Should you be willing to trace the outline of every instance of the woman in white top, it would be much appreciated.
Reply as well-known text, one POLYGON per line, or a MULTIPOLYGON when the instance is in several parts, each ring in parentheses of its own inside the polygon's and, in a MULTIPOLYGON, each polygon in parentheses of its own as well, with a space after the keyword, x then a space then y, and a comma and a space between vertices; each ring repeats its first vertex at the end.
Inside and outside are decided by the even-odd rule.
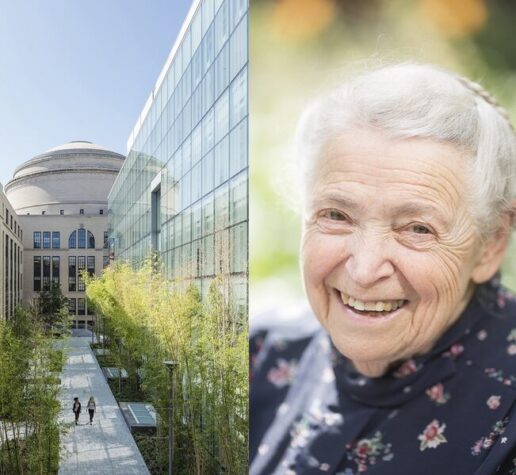
POLYGON ((96 408, 96 404, 93 396, 92 395, 89 399, 87 406, 87 407, 89 413, 90 421, 90 425, 92 425, 93 418, 96 408))

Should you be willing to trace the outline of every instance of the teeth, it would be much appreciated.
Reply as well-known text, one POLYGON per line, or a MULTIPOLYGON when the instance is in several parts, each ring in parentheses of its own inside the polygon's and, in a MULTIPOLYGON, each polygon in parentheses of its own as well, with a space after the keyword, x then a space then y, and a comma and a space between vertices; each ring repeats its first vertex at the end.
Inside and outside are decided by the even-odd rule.
POLYGON ((367 302, 361 301, 343 293, 341 293, 341 298, 343 303, 357 310, 362 311, 378 312, 387 311, 393 311, 401 307, 406 302, 403 299, 399 300, 394 300, 371 302, 367 302))

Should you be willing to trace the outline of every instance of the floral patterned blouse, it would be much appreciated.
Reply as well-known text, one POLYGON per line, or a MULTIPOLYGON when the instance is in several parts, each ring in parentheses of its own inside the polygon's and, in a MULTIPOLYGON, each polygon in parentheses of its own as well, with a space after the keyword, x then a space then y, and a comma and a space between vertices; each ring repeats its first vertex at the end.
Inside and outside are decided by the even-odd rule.
POLYGON ((461 317, 440 339, 430 353, 404 362, 381 378, 367 378, 356 372, 350 363, 332 345, 326 333, 313 325, 314 317, 305 312, 305 317, 283 326, 277 324, 252 330, 251 349, 250 446, 250 475, 286 474, 389 475, 419 474, 482 475, 495 474, 516 475, 516 298, 501 287, 497 276, 487 284, 480 286, 461 317))

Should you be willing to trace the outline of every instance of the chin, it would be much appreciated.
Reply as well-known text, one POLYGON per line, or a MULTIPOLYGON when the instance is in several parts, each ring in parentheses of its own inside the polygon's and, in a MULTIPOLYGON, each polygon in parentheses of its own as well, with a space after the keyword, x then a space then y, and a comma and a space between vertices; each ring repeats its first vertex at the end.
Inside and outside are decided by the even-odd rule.
POLYGON ((383 350, 373 343, 369 342, 359 342, 355 340, 351 341, 340 338, 335 338, 330 335, 334 345, 339 352, 345 357, 353 362, 357 367, 370 366, 383 366, 386 368, 394 361, 401 359, 391 352, 381 351, 383 350))

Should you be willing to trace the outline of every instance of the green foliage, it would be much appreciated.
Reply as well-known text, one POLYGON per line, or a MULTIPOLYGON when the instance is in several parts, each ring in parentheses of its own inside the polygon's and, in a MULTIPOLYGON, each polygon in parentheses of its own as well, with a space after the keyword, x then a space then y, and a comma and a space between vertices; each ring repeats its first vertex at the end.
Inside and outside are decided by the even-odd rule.
MULTIPOLYGON (((128 265, 118 264, 107 269, 100 278, 87 278, 87 295, 103 317, 96 325, 111 341, 110 363, 123 367, 130 373, 130 379, 123 384, 143 393, 147 401, 152 402, 159 415, 158 435, 153 440, 155 449, 150 450, 154 466, 167 452, 169 377, 163 360, 173 360, 178 363, 174 373, 174 387, 175 473, 194 474, 206 474, 224 472, 232 474, 246 473, 248 469, 247 447, 248 417, 247 413, 248 381, 247 359, 248 347, 245 319, 238 318, 228 302, 228 284, 220 278, 214 280, 204 302, 195 286, 181 292, 157 272, 157 266, 150 261, 141 270, 133 271, 128 265)), ((159 473, 167 465, 153 468, 152 473, 159 473)), ((146 439, 144 444, 152 444, 146 439)))
POLYGON ((53 350, 51 340, 47 338, 34 316, 30 312, 19 308, 12 320, 0 322, 0 474, 23 474, 27 473, 50 474, 57 473, 59 461, 59 439, 60 427, 58 421, 60 407, 57 397, 60 380, 51 373, 62 370, 63 360, 63 353, 53 350))
POLYGON ((40 320, 45 323, 48 328, 54 325, 61 326, 68 326, 69 314, 67 306, 67 300, 62 293, 60 285, 52 282, 47 286, 46 286, 40 291, 36 301, 36 312, 40 320))

